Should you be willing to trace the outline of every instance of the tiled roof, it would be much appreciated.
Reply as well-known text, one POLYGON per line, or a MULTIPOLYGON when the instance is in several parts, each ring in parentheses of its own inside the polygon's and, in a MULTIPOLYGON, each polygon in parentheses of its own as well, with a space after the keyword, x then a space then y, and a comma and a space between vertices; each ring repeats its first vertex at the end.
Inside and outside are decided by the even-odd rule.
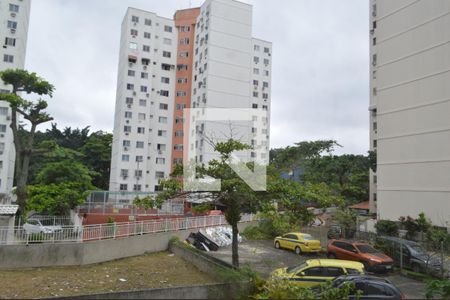
POLYGON ((18 205, 0 205, 0 215, 15 215, 18 209, 18 205))
POLYGON ((351 209, 356 209, 369 210, 369 201, 365 201, 367 202, 362 202, 348 207, 351 209))

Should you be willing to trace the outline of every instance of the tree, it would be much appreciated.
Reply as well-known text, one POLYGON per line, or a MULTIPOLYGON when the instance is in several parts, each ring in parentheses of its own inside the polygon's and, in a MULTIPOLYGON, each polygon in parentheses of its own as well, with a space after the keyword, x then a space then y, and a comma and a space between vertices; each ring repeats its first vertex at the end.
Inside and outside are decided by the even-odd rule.
POLYGON ((54 120, 45 110, 48 105, 46 101, 40 98, 34 101, 29 101, 22 98, 17 94, 21 92, 29 94, 47 95, 51 97, 55 87, 35 74, 37 73, 31 73, 25 70, 14 69, 9 69, 4 71, 0 72, 0 77, 5 84, 13 86, 11 94, 1 94, 0 99, 8 102, 11 108, 11 126, 16 154, 15 174, 17 202, 19 206, 19 213, 24 213, 26 207, 27 195, 27 189, 26 187, 28 178, 29 166, 32 155, 41 150, 34 148, 34 139, 38 125, 54 120), (28 130, 19 131, 19 115, 25 120, 29 122, 30 128, 28 130))
POLYGON ((332 140, 320 140, 316 141, 303 141, 295 144, 295 146, 289 146, 285 148, 281 148, 275 149, 270 150, 270 162, 276 169, 292 170, 301 166, 306 162, 304 161, 314 158, 320 157, 324 153, 331 154, 334 150, 335 147, 340 146, 336 141, 332 140))
POLYGON ((80 150, 84 155, 82 159, 83 163, 92 170, 96 172, 96 175, 93 176, 93 185, 99 188, 104 190, 108 190, 109 184, 109 176, 110 172, 111 158, 112 134, 100 131, 92 133, 81 148, 80 150))

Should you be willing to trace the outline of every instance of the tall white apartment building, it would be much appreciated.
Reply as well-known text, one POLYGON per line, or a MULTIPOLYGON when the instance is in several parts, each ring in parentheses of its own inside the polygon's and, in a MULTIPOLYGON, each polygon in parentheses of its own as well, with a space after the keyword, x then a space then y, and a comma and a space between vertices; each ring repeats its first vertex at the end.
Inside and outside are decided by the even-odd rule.
MULTIPOLYGON (((2 46, 0 49, 0 71, 8 69, 23 69, 25 64, 25 60, 31 0, 9 0, 7 1, 0 1, 0 18, 1 22, 0 31, 0 41, 2 46)), ((0 100, 0 195, 9 195, 13 186, 14 169, 15 161, 15 149, 13 143, 13 139, 12 132, 10 128, 11 116, 11 111, 8 103, 0 100)), ((0 79, 0 93, 7 93, 11 92, 11 87, 5 85, 0 79)))
POLYGON ((167 176, 170 172, 171 164, 172 120, 174 105, 174 94, 176 67, 177 31, 173 20, 157 16, 156 14, 129 7, 122 24, 116 105, 115 110, 114 136, 112 150, 112 161, 110 179, 110 191, 153 191, 158 190, 158 180, 167 176))
POLYGON ((159 190, 159 180, 168 177, 174 166, 183 163, 183 159, 195 159, 200 163, 205 163, 217 156, 205 140, 205 135, 218 141, 230 137, 230 127, 240 140, 265 151, 240 153, 247 158, 268 161, 269 139, 272 43, 252 38, 252 6, 233 0, 207 0, 201 7, 177 11, 173 20, 160 17, 153 13, 131 8, 127 12, 122 25, 122 31, 116 105, 110 187, 110 191, 138 191, 151 192, 159 190), (255 116, 250 116, 251 122, 203 122, 185 132, 184 108, 241 108, 266 111, 268 116, 259 119, 255 116), (264 135, 259 141, 256 132, 264 135), (195 157, 190 155, 195 148, 195 157), (189 137, 186 145, 184 137, 189 137))
POLYGON ((371 174, 371 209, 378 214, 379 219, 397 220, 401 216, 417 217, 422 211, 437 225, 450 227, 450 60, 450 0, 404 0, 400 1, 380 0, 370 0, 370 53, 371 57, 370 88, 371 149, 377 151, 378 166, 376 174, 371 174))
POLYGON ((255 110, 255 116, 249 115, 250 121, 227 121, 227 115, 223 116, 223 120, 199 122, 191 131, 189 151, 194 149, 195 156, 189 155, 189 159, 194 159, 200 163, 206 163, 217 156, 208 140, 216 142, 232 137, 258 149, 259 151, 248 151, 238 154, 241 158, 267 162, 269 149, 269 129, 271 74, 271 61, 272 47, 270 42, 252 38, 252 6, 241 2, 225 0, 208 0, 202 5, 197 21, 196 29, 192 93, 192 108, 223 108, 239 110, 239 108, 255 110), (266 116, 257 115, 258 110, 266 112, 266 116))

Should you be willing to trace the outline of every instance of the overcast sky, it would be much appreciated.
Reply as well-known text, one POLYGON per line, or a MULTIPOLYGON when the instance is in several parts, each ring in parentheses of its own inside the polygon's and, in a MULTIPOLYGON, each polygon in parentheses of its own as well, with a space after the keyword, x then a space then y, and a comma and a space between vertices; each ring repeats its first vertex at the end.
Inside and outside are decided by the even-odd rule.
MULTIPOLYGON (((368 0, 243 0, 253 5, 253 36, 273 42, 271 147, 283 147, 302 140, 335 139, 344 147, 339 153, 367 153, 369 141, 368 100, 369 95, 368 80, 368 12, 368 0)), ((56 86, 56 92, 49 104, 49 111, 59 126, 83 127, 91 125, 91 129, 112 132, 113 123, 121 21, 128 6, 155 12, 160 16, 171 17, 177 9, 199 6, 203 1, 193 0, 33 0, 28 41, 26 69, 36 72, 56 86)))

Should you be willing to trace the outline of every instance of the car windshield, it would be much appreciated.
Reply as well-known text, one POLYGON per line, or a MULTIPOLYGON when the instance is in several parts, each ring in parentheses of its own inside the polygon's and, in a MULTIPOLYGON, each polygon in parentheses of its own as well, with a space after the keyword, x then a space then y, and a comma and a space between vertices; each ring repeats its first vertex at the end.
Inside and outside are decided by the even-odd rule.
POLYGON ((286 270, 287 273, 294 273, 303 268, 307 266, 306 262, 301 264, 290 267, 289 266, 286 270))
POLYGON ((305 235, 302 235, 303 240, 313 240, 313 237, 312 236, 308 234, 303 234, 305 235))
POLYGON ((380 252, 369 245, 364 245, 364 244, 362 245, 356 245, 357 249, 362 253, 378 253, 380 252))
POLYGON ((426 254, 426 253, 425 249, 421 246, 417 244, 409 244, 409 246, 411 249, 419 254, 426 254))

